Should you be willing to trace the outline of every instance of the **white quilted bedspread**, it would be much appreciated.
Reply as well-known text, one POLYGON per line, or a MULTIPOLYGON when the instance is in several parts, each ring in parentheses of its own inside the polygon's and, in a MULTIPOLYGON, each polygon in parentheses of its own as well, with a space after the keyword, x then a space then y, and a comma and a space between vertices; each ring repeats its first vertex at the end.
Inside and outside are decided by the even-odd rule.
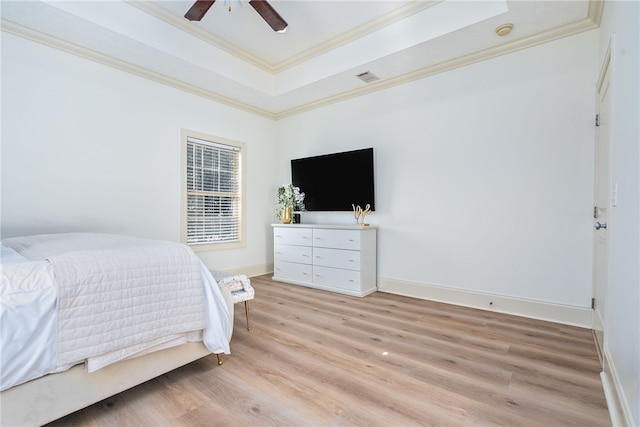
POLYGON ((212 321, 211 313, 207 314, 207 300, 211 300, 210 292, 219 292, 216 286, 210 290, 203 285, 201 262, 189 247, 178 243, 90 233, 76 233, 62 237, 57 235, 43 235, 17 239, 5 239, 7 243, 30 260, 46 259, 50 262, 55 273, 57 285, 57 365, 73 363, 98 356, 130 349, 140 350, 141 342, 153 347, 168 345, 167 339, 172 339, 180 334, 204 331, 205 338, 215 333, 215 337, 204 340, 212 342, 216 352, 228 352, 228 340, 225 331, 226 323, 221 326, 212 321))
POLYGON ((117 249, 97 249, 48 257, 55 270, 58 282, 58 362, 62 364, 84 359, 138 343, 177 333, 205 329, 204 291, 200 278, 199 261, 192 254, 191 250, 181 245, 155 243, 117 249))

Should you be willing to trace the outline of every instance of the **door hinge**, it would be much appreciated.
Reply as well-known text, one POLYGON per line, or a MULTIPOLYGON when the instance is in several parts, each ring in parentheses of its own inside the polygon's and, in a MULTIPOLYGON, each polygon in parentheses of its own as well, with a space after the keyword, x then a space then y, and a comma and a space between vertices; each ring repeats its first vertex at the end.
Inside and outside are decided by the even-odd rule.
POLYGON ((600 118, 599 114, 596 114, 595 117, 595 125, 596 127, 600 126, 600 118))
POLYGON ((596 219, 598 218, 598 207, 596 206, 594 206, 593 211, 593 218, 596 219))
POLYGON ((594 309, 595 309, 595 298, 592 298, 591 301, 591 308, 594 309))

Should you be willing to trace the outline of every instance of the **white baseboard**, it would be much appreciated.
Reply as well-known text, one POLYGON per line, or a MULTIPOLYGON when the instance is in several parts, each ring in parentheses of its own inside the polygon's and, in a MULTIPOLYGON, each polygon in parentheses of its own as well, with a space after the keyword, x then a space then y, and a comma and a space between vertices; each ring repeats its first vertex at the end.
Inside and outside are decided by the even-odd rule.
POLYGON ((608 350, 605 347, 603 358, 603 370, 600 375, 610 416, 611 422, 613 427, 626 426, 637 426, 634 420, 626 397, 621 387, 618 375, 614 364, 608 350))
POLYGON ((463 306, 542 320, 587 328, 592 328, 592 310, 588 308, 571 306, 490 294, 444 287, 421 283, 403 281, 378 277, 378 291, 463 306))
POLYGON ((261 275, 269 273, 273 273, 274 269, 273 267, 273 263, 269 264, 263 264, 248 266, 232 269, 225 270, 226 273, 233 274, 243 274, 248 277, 252 277, 261 275))

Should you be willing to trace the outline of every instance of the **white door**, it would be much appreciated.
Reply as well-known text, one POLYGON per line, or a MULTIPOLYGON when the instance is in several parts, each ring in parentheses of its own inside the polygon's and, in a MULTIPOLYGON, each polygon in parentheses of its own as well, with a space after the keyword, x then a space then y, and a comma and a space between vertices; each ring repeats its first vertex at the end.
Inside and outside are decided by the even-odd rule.
POLYGON ((593 294, 594 300, 593 323, 598 349, 601 356, 603 355, 606 314, 606 308, 608 281, 608 221, 609 211, 612 201, 611 195, 610 162, 610 75, 610 54, 608 53, 605 59, 597 87, 597 103, 598 115, 596 119, 595 164, 595 204, 593 213, 594 219, 594 249, 593 294))

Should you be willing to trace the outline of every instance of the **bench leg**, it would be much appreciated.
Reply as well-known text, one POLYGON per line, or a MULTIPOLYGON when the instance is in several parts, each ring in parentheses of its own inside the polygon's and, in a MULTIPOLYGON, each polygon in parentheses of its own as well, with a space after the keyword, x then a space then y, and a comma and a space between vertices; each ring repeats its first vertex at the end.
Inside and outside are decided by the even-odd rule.
POLYGON ((222 361, 221 354, 216 354, 217 358, 218 365, 222 365, 223 362, 222 361))
POLYGON ((249 300, 245 301, 245 308, 247 323, 247 330, 250 330, 250 317, 249 304, 249 300))

